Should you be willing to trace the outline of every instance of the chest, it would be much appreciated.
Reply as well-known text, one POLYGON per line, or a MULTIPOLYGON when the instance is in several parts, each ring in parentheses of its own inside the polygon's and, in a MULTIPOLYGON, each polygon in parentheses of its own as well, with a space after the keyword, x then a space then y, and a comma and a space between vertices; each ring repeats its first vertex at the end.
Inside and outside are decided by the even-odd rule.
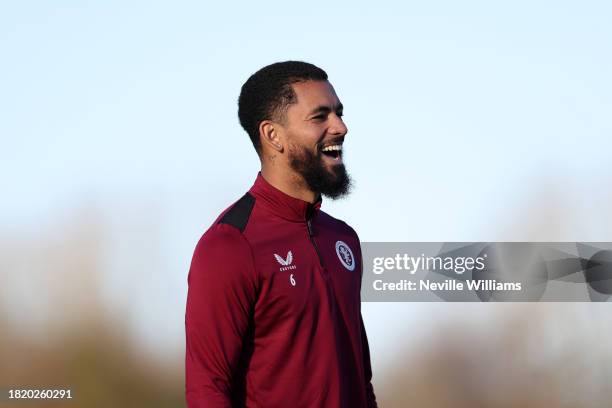
POLYGON ((361 277, 361 260, 359 255, 358 240, 350 233, 314 223, 310 226, 305 222, 287 228, 272 230, 268 238, 259 244, 256 251, 260 290, 255 312, 263 319, 288 320, 331 313, 333 308, 344 314, 352 314, 359 309, 361 277))

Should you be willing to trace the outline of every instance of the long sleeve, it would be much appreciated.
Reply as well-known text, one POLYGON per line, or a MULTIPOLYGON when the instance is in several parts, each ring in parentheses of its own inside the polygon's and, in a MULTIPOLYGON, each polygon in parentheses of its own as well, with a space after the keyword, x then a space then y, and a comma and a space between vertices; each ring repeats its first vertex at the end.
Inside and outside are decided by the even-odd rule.
POLYGON ((365 380, 366 393, 367 405, 368 408, 378 408, 375 395, 373 387, 371 381, 372 377, 372 373, 370 357, 369 346, 366 333, 365 328, 362 317, 360 315, 361 332, 363 355, 364 372, 365 380))
POLYGON ((187 406, 191 408, 206 407, 232 407, 233 377, 238 368, 257 293, 257 280, 250 246, 239 230, 229 225, 217 224, 204 234, 196 247, 189 272, 187 301, 185 318, 186 336, 186 350, 185 365, 187 406))
MULTIPOLYGON (((360 324, 361 332, 362 354, 363 361, 366 398, 367 408, 378 408, 372 382, 372 374, 370 353, 369 349, 369 345, 361 311, 360 312, 360 324)), ((359 259, 361 280, 363 280, 363 259, 360 240, 356 232, 351 228, 356 237, 358 244, 359 242, 358 251, 358 255, 359 259)), ((361 283, 360 285, 360 291, 361 289, 361 283)))

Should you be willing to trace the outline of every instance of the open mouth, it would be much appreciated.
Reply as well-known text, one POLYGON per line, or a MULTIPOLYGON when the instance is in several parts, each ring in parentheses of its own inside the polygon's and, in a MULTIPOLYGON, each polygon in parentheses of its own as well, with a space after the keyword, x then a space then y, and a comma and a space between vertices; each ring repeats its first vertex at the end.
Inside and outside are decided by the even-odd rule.
POLYGON ((332 144, 334 145, 329 145, 322 148, 321 150, 322 154, 326 156, 335 160, 337 160, 341 158, 342 154, 342 145, 340 144, 332 144))

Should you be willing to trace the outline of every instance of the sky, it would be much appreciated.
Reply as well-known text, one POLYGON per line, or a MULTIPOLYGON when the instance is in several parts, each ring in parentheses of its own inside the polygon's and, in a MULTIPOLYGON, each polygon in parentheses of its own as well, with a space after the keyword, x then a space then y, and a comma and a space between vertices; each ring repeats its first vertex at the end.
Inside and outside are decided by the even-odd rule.
MULTIPOLYGON (((84 207, 100 217, 107 238, 102 283, 107 301, 132 320, 136 336, 162 349, 183 347, 183 320, 187 270, 196 241, 221 211, 246 191, 254 180, 260 164, 247 137, 238 124, 236 102, 242 83, 254 72, 268 63, 291 59, 310 61, 325 69, 343 104, 348 133, 345 145, 346 164, 356 183, 352 196, 340 202, 323 202, 324 210, 354 226, 363 241, 610 241, 612 120, 612 5, 608 2, 450 2, 309 2, 301 5, 284 2, 31 2, 10 2, 0 6, 0 112, 0 233, 3 237, 34 236, 68 225, 84 207)), ((427 320, 428 305, 387 303, 362 305, 376 360, 392 359, 390 352, 413 322, 427 320), (400 316, 404 324, 396 325, 390 316, 400 316)), ((23 302, 34 302, 35 293, 23 293, 23 302)))

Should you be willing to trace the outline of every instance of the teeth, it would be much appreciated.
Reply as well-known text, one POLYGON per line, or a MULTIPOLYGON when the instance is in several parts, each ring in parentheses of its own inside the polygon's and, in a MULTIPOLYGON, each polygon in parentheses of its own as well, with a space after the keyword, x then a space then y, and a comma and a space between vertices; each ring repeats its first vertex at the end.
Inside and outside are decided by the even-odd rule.
POLYGON ((333 145, 322 148, 322 151, 342 151, 342 145, 333 145))

